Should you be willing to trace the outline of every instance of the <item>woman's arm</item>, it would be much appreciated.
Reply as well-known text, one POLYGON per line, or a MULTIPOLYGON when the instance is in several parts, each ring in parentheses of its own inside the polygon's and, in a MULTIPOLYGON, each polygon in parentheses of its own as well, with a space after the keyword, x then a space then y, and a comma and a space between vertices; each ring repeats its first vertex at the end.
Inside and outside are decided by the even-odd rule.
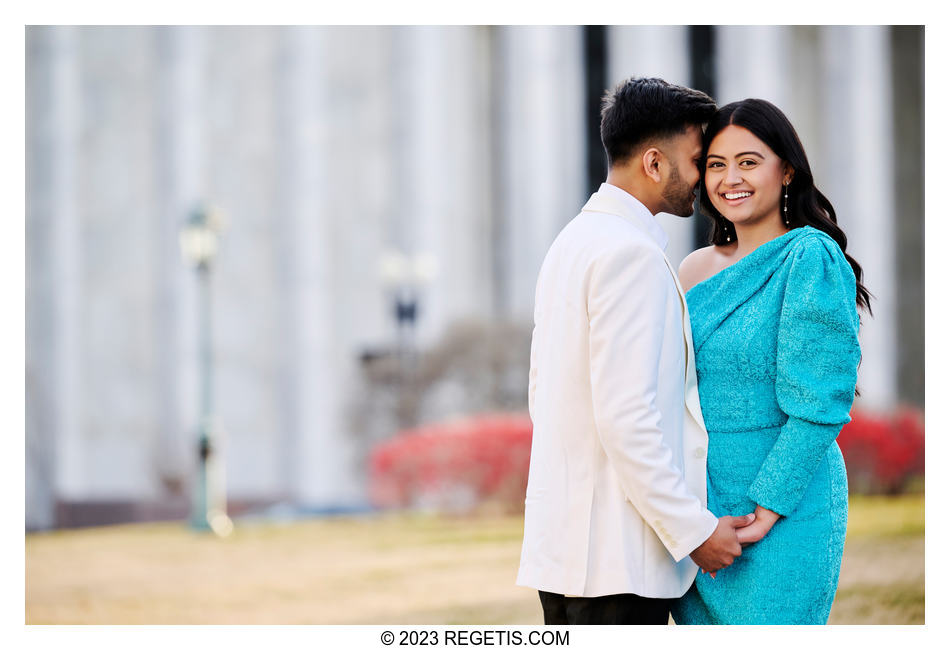
POLYGON ((788 418, 747 493, 749 498, 765 510, 765 521, 769 520, 768 511, 787 516, 796 508, 818 466, 845 423, 850 420, 849 412, 854 396, 857 368, 860 358, 854 276, 836 243, 824 237, 815 236, 804 239, 793 260, 779 321, 776 390, 777 403, 788 418))

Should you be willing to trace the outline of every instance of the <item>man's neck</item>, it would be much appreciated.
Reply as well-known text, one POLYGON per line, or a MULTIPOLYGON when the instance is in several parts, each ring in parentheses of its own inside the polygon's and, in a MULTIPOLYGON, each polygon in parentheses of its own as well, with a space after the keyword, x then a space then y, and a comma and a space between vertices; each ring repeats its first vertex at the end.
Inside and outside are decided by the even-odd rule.
POLYGON ((605 182, 618 188, 626 192, 635 198, 649 210, 652 215, 656 215, 660 210, 656 209, 654 204, 650 197, 650 194, 643 186, 634 175, 611 169, 608 173, 605 182))

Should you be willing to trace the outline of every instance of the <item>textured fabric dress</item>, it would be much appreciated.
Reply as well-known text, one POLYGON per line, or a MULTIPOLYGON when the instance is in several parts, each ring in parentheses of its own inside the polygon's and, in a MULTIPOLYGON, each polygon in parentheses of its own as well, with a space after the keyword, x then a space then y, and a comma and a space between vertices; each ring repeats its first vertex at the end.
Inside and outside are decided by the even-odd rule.
POLYGON ((759 504, 782 515, 764 539, 743 549, 742 555, 713 578, 703 572, 672 610, 676 624, 826 624, 838 583, 847 519, 847 481, 844 463, 835 438, 849 418, 860 355, 854 274, 837 244, 827 234, 806 225, 766 243, 726 269, 695 286, 686 294, 693 334, 701 408, 709 436, 707 473, 709 508, 716 516, 749 514, 759 504))

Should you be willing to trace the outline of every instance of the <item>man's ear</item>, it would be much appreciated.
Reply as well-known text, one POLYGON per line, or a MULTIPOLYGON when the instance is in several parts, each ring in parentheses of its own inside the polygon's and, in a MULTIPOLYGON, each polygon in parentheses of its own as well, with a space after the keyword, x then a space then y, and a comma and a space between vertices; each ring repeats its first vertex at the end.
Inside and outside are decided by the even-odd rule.
POLYGON ((649 147, 641 154, 641 162, 645 175, 655 182, 659 183, 662 182, 662 175, 660 171, 660 166, 663 159, 663 154, 657 147, 649 147))

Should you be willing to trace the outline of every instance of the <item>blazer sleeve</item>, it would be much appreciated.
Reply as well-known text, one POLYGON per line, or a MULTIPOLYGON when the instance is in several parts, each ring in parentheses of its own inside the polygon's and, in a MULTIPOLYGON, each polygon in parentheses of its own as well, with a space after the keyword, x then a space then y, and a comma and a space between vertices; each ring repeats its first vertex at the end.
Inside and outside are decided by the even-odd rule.
POLYGON ((805 238, 792 254, 792 259, 780 315, 776 364, 776 394, 778 405, 788 418, 749 489, 748 496, 755 503, 786 516, 794 511, 818 466, 845 423, 849 422, 861 352, 858 339, 859 320, 856 309, 856 284, 853 272, 836 243, 828 237, 805 238))
POLYGON ((675 561, 680 561, 708 538, 719 521, 688 488, 682 473, 674 463, 674 456, 664 437, 656 397, 664 328, 669 326, 667 319, 668 300, 678 299, 671 273, 658 251, 642 246, 630 245, 617 248, 597 260, 589 273, 588 304, 591 386, 594 418, 599 439, 628 499, 648 525, 652 527, 675 561))
POLYGON ((536 350, 537 346, 537 328, 536 325, 532 332, 530 352, 528 391, 528 403, 529 417, 535 422, 535 398, 537 386, 537 373, 538 375, 536 350))

